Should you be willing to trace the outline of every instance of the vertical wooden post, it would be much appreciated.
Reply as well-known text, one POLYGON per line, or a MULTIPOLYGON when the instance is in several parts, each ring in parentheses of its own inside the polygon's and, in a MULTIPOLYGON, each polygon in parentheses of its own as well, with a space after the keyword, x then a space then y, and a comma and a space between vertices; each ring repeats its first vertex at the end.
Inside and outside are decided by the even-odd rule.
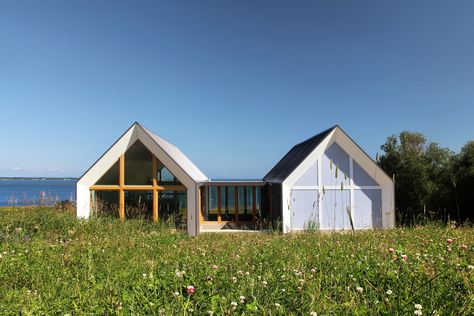
POLYGON ((234 191, 235 199, 235 221, 238 221, 239 219, 239 215, 238 211, 239 206, 238 197, 239 196, 238 193, 238 186, 235 186, 234 189, 235 193, 234 191))
POLYGON ((252 222, 255 223, 256 221, 256 188, 254 185, 252 188, 252 222))
POLYGON ((153 196, 153 222, 157 223, 158 219, 158 193, 157 186, 158 188, 157 173, 157 160, 155 156, 153 154, 152 163, 152 172, 153 196))
POLYGON ((218 218, 217 216, 218 223, 221 223, 221 218, 221 188, 220 186, 216 186, 217 192, 217 196, 218 212, 218 218))
POLYGON ((119 216, 121 221, 123 222, 125 218, 125 198, 124 194, 125 176, 125 167, 124 165, 125 161, 124 154, 122 154, 119 159, 119 187, 120 185, 119 194, 119 216))

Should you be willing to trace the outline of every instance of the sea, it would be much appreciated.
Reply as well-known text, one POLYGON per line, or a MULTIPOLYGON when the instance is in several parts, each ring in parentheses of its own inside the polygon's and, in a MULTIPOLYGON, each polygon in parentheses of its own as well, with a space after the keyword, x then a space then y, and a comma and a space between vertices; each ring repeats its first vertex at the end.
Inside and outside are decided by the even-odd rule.
POLYGON ((68 201, 75 202, 76 198, 76 191, 75 189, 76 179, 56 179, 34 178, 27 179, 0 179, 0 206, 27 205, 53 205, 62 201, 68 201))

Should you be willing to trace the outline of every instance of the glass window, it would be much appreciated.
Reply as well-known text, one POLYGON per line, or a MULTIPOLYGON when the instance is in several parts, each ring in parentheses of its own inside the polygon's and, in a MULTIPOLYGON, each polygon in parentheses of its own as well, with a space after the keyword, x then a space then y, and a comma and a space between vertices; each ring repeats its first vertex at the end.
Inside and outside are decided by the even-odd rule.
POLYGON ((152 155, 148 149, 140 141, 136 141, 125 153, 125 184, 130 185, 152 185, 152 155))
POLYGON ((186 227, 187 205, 186 196, 186 192, 168 191, 159 191, 158 196, 159 200, 158 201, 159 206, 158 215, 160 221, 170 222, 180 229, 186 227))
POLYGON ((100 190, 101 191, 92 190, 91 193, 92 211, 94 215, 101 216, 109 216, 119 218, 119 190, 110 191, 106 191, 100 190))
POLYGON ((163 166, 158 172, 157 178, 159 183, 162 184, 181 184, 181 183, 167 168, 163 166))
POLYGON ((119 185, 119 161, 118 161, 96 182, 96 185, 119 185))
POLYGON ((124 190, 125 200, 125 218, 139 218, 150 219, 152 218, 153 202, 153 195, 152 190, 148 191, 124 190))
POLYGON ((207 198, 208 202, 207 204, 208 208, 204 210, 204 220, 207 221, 215 221, 217 220, 218 212, 218 200, 217 187, 213 186, 209 186, 207 189, 207 198))
MULTIPOLYGON (((251 202, 249 205, 247 202, 249 193, 247 189, 249 188, 245 187, 238 187, 238 199, 239 203, 238 208, 239 217, 239 221, 252 221, 253 218, 251 208, 251 202)), ((250 191, 251 193, 251 189, 249 186, 250 191)))

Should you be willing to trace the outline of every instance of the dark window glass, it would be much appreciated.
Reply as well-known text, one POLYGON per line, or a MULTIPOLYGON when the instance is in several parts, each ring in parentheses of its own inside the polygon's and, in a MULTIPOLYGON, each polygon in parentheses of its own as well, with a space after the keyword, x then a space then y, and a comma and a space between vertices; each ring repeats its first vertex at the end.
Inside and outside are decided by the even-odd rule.
POLYGON ((95 183, 98 185, 119 185, 119 161, 118 161, 95 183))

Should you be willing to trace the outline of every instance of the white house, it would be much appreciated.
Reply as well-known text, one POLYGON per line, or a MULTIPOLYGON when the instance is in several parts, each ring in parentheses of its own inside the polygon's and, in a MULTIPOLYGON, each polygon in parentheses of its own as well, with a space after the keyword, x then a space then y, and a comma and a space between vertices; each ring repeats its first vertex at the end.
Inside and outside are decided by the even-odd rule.
POLYGON ((335 126, 293 147, 270 171, 263 179, 270 187, 271 203, 281 216, 284 232, 296 231, 314 227, 324 230, 383 228, 393 228, 395 223, 394 211, 395 207, 394 192, 394 184, 392 180, 339 126, 335 126))
POLYGON ((315 227, 324 230, 383 228, 394 227, 394 183, 364 151, 337 125, 293 147, 262 180, 248 181, 237 180, 212 181, 199 170, 178 148, 135 122, 84 174, 77 182, 77 217, 87 218, 93 214, 103 213, 123 219, 139 216, 157 220, 172 220, 176 226, 186 228, 188 234, 194 236, 203 231, 212 231, 238 227, 260 227, 263 220, 282 220, 284 233, 315 227))

